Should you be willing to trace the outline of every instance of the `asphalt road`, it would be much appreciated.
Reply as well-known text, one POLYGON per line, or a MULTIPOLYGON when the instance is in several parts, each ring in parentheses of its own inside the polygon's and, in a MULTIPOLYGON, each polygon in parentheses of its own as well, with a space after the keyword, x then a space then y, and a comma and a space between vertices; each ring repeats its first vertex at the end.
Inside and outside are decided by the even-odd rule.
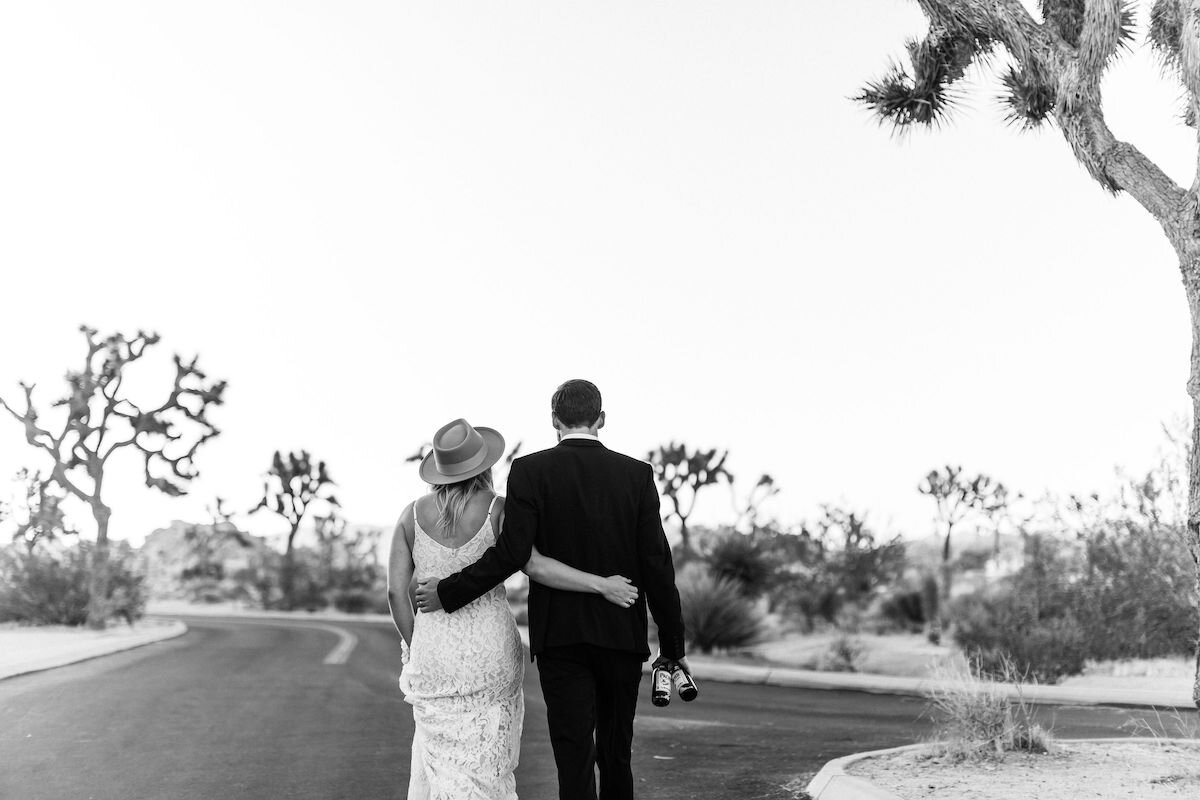
MULTIPOLYGON (((185 637, 58 669, 0 681, 0 800, 115 800, 217 798, 375 799, 405 797, 412 730, 411 712, 397 688, 398 640, 391 627, 375 624, 189 618, 185 637)), ((830 692, 702 682, 698 701, 659 709, 649 704, 647 680, 636 724, 634 763, 642 798, 671 799, 787 800, 828 759, 854 752, 918 741, 931 728, 920 699, 848 692, 830 692)), ((517 781, 522 800, 556 797, 553 766, 535 665, 529 665, 526 682, 527 714, 517 781)), ((1058 736, 1121 735, 1121 724, 1141 713, 1117 709, 1047 708, 1058 736)))

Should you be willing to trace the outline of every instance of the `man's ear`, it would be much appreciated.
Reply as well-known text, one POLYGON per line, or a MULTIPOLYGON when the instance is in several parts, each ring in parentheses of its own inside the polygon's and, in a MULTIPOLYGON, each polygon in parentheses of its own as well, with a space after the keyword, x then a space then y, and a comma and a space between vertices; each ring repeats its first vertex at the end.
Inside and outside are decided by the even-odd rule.
POLYGON ((562 423, 553 411, 551 414, 551 423, 552 427, 556 430, 561 430, 563 427, 562 423))
POLYGON ((595 427, 597 430, 601 429, 605 426, 606 420, 606 416, 605 412, 601 411, 599 416, 597 419, 595 427))

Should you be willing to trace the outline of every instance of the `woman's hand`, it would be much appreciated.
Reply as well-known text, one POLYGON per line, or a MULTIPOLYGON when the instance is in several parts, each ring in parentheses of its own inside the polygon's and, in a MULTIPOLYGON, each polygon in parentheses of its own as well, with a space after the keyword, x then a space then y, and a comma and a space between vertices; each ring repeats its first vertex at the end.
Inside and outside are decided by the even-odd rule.
POLYGON ((638 590, 629 579, 619 575, 615 575, 600 579, 599 593, 608 601, 624 608, 630 607, 636 602, 638 595, 638 590))

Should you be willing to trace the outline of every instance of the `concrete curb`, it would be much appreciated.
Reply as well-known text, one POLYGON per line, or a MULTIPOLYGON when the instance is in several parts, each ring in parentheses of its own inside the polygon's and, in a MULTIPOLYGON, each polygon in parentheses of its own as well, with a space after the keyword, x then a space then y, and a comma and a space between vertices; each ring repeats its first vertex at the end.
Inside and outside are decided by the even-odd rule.
MULTIPOLYGON (((805 790, 813 800, 904 800, 893 793, 865 779, 847 774, 847 768, 858 761, 891 754, 932 748, 934 744, 916 744, 898 747, 852 754, 827 762, 807 786, 805 790)), ((1065 739, 1059 741, 1066 743, 1113 743, 1196 744, 1196 740, 1146 737, 1106 737, 1100 738, 1065 739)))
POLYGON ((807 785, 806 791, 813 800, 902 800, 895 795, 865 779, 849 775, 846 771, 847 767, 859 761, 888 754, 924 749, 931 745, 917 744, 852 754, 835 759, 826 763, 807 785))
POLYGON ((0 680, 68 665, 112 654, 179 637, 188 632, 188 626, 178 619, 166 624, 157 626, 139 633, 112 639, 98 639, 79 643, 66 650, 58 652, 31 654, 19 661, 0 665, 0 680))
MULTIPOLYGON (((698 682, 713 681, 724 683, 758 684, 789 688, 855 692, 922 697, 938 685, 930 679, 861 673, 824 672, 794 668, 732 663, 704 655, 691 655, 689 661, 698 682)), ((1189 691, 1155 691, 1127 689, 1062 687, 1046 685, 1000 686, 1010 700, 1022 700, 1043 705, 1142 707, 1194 709, 1189 691)), ((177 611, 165 605, 158 607, 151 605, 147 615, 167 617, 208 616, 372 623, 392 625, 391 616, 379 614, 350 614, 326 611, 310 612, 283 612, 250 610, 208 609, 202 606, 177 611)), ((525 646, 529 644, 527 626, 518 626, 525 646)), ((644 670, 650 672, 648 661, 644 670)))

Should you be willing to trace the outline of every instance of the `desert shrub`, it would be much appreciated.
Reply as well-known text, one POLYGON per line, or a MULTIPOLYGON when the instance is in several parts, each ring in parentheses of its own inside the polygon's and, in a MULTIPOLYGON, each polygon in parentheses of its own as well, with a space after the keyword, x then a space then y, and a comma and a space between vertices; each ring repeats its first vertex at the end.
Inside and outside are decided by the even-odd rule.
POLYGON ((800 615, 806 629, 811 630, 819 619, 833 624, 846 606, 864 607, 900 576, 904 566, 905 552, 903 543, 894 537, 886 541, 879 541, 876 533, 867 523, 865 515, 826 504, 820 518, 794 532, 767 530, 757 532, 764 548, 779 565, 768 592, 773 610, 800 615))
POLYGON ((713 575, 707 565, 692 563, 681 567, 677 580, 686 634, 693 645, 706 653, 716 649, 725 649, 744 646, 755 642, 761 635, 763 615, 742 593, 740 586, 734 580, 713 575))
POLYGON ((1123 530, 1093 530, 1083 537, 1083 565, 1070 599, 1084 627, 1088 656, 1097 659, 1148 658, 1194 653, 1196 631, 1200 621, 1194 591, 1194 568, 1181 532, 1165 529, 1157 532, 1138 528, 1123 530))
POLYGON ((230 598, 265 609, 272 608, 277 602, 282 593, 279 588, 277 571, 263 566, 241 568, 232 575, 233 586, 230 592, 230 598))
POLYGON ((385 590, 357 589, 348 589, 334 592, 332 596, 332 604, 336 610, 346 613, 358 614, 371 613, 390 613, 385 590))
POLYGON ((878 612, 881 617, 895 628, 910 632, 920 632, 923 628, 926 621, 925 610, 921 590, 908 591, 900 590, 892 593, 885 597, 879 606, 878 612))
POLYGON ((1025 596, 1005 587, 996 591, 973 594, 957 599, 952 617, 956 620, 954 635, 956 643, 976 661, 979 671, 990 676, 1002 676, 1010 667, 1019 674, 1040 682, 1055 683, 1065 676, 1081 673, 1087 656, 1083 628, 1073 613, 1068 611, 1056 616, 1041 616, 1025 596))
MULTIPOLYGON (((309 548, 295 548, 291 569, 291 578, 292 590, 290 598, 281 593, 273 605, 283 610, 304 610, 312 612, 326 608, 330 604, 326 594, 326 587, 318 554, 309 548)), ((281 560, 279 568, 279 586, 285 585, 284 572, 287 568, 286 563, 281 560)))
POLYGON ((728 579, 734 582, 744 597, 758 597, 771 586, 778 567, 777 562, 754 534, 742 534, 730 529, 725 529, 704 558, 714 576, 728 579))
POLYGON ((965 663, 943 664, 936 668, 926 696, 942 754, 956 760, 1003 757, 1008 751, 1048 752, 1052 742, 1051 733, 1033 720, 1034 708, 1020 692, 1021 675, 1011 662, 1000 662, 998 674, 985 670, 976 660, 965 663))
POLYGON ((362 590, 345 590, 333 593, 333 605, 336 610, 346 613, 360 614, 366 613, 370 605, 369 593, 362 590))
POLYGON ((984 570, 993 556, 992 550, 984 549, 972 549, 959 552, 953 561, 953 570, 955 574, 984 570))
POLYGON ((828 650, 823 656, 818 668, 824 671, 843 672, 858 672, 858 663, 866 649, 860 640, 845 632, 838 634, 831 642, 828 650))
MULTIPOLYGON (((11 548, 0 552, 0 620, 42 625, 81 625, 86 622, 89 599, 93 543, 79 542, 53 552, 43 548, 30 552, 11 548)), ((109 579, 107 605, 109 615, 131 622, 145 614, 144 576, 135 569, 135 554, 127 543, 111 544, 108 561, 109 579)))
POLYGON ((805 630, 811 632, 819 621, 833 624, 844 602, 835 578, 832 574, 817 568, 807 568, 803 565, 791 565, 777 581, 770 595, 772 608, 789 615, 798 615, 805 630))

